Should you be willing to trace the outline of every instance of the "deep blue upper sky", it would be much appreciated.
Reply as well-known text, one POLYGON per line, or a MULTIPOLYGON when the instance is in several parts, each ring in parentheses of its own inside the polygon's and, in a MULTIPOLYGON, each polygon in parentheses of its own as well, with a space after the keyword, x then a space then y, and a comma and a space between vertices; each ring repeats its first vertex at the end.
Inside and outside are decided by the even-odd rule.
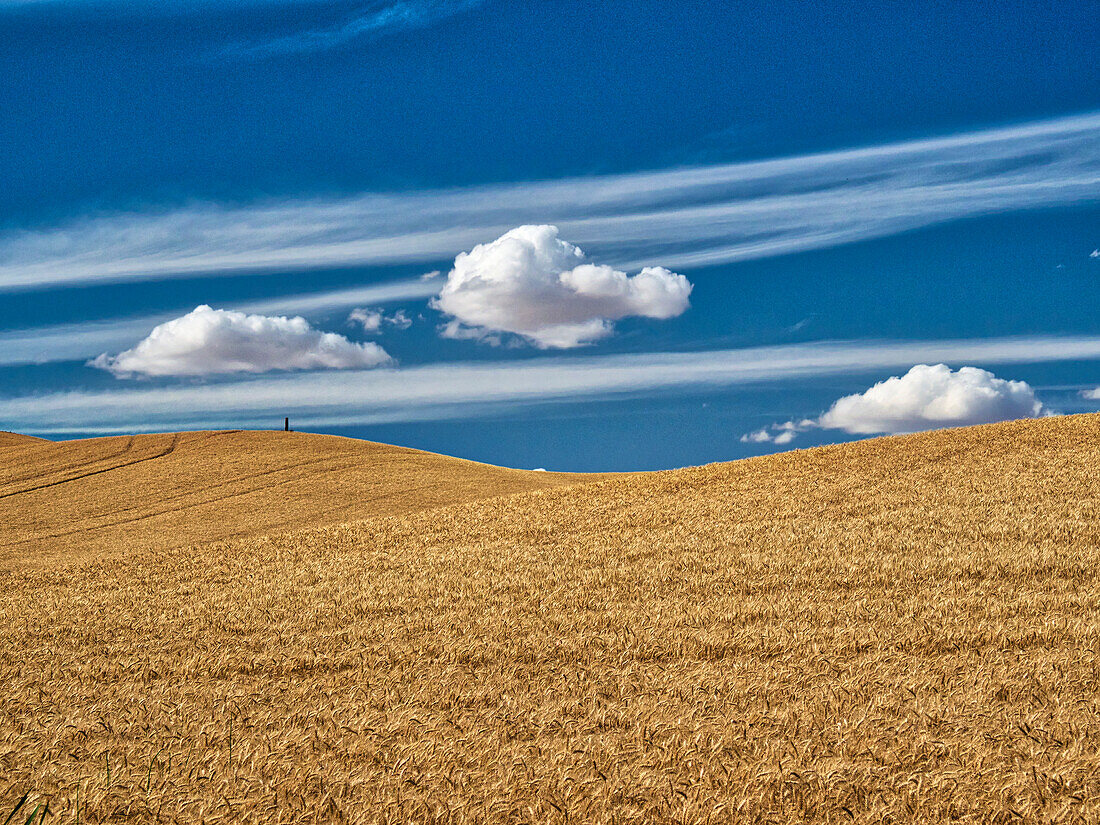
MULTIPOLYGON (((501 464, 583 470, 667 467, 777 450, 773 441, 742 442, 741 436, 776 423, 816 418, 835 401, 926 360, 987 368, 1001 378, 1027 381, 1047 413, 1098 408, 1080 393, 1100 384, 1094 342, 1100 282, 1100 137, 1100 16, 1092 2, 921 3, 503 2, 496 0, 165 0, 0 0, 0 357, 0 428, 67 435, 184 427, 259 426, 292 410, 303 428, 388 440, 501 464), (292 373, 125 377, 84 365, 90 357, 135 346, 156 324, 201 305, 258 312, 264 300, 415 280, 430 269, 449 271, 457 254, 529 223, 558 223, 561 238, 632 274, 645 265, 665 266, 692 281, 691 308, 667 320, 627 317, 607 336, 576 349, 548 350, 507 334, 500 343, 440 337, 446 313, 429 306, 427 293, 314 306, 293 301, 262 314, 302 314, 317 328, 381 345, 423 390, 415 397, 373 395, 377 372, 311 371, 309 389, 292 373), (726 168, 725 164, 1051 123, 1078 115, 1067 143, 1015 136, 1008 156, 972 158, 966 140, 930 174, 925 164, 831 172, 827 184, 858 206, 884 186, 895 192, 882 227, 875 208, 851 217, 851 237, 809 225, 798 245, 691 260, 688 253, 770 233, 799 234, 801 215, 820 222, 848 207, 792 206, 782 197, 816 190, 814 162, 788 176, 766 173, 721 194, 721 203, 768 198, 765 216, 746 229, 740 213, 703 238, 697 221, 668 215, 717 197, 698 188, 658 205, 651 184, 605 208, 591 192, 550 202, 526 183, 576 179, 616 181, 627 172, 726 168), (843 340, 865 353, 890 343, 1019 338, 1040 342, 1075 336, 1063 357, 970 350, 948 358, 866 359, 746 380, 638 380, 622 386, 576 385, 576 374, 621 353, 652 371, 653 353, 737 353, 763 347, 843 340), (569 388, 544 392, 451 389, 448 364, 557 369, 569 388), (363 217, 325 217, 303 262, 267 241, 288 224, 313 226, 314 208, 381 193, 396 197, 363 217), (907 223, 913 210, 943 175, 981 204, 907 223), (371 336, 346 321, 353 306, 404 311, 413 324, 371 336), (155 260, 190 258, 208 246, 271 265, 211 264, 181 273, 155 260), (659 210, 662 224, 604 231, 590 217, 659 210), (390 237, 401 253, 346 255, 347 242, 390 237), (288 382, 268 391, 270 410, 236 403, 267 379, 288 382), (433 212, 439 197, 469 197, 479 206, 433 212), (89 274, 137 257, 127 276, 89 274), (93 340, 94 323, 132 327, 93 340), (254 209, 285 209, 259 228, 254 209), (407 238, 436 230, 455 233, 429 243, 407 238), (116 398, 118 410, 104 414, 100 392, 116 398)), ((794 447, 858 437, 860 432, 815 425, 800 433, 794 447)))
POLYGON ((96 208, 202 198, 239 199, 275 194, 417 188, 634 170, 718 159, 773 156, 937 133, 1092 109, 1098 104, 1097 40, 1100 30, 1095 4, 1087 2, 928 3, 780 2, 736 4, 634 0, 596 3, 493 1, 421 28, 354 39, 322 50, 237 58, 228 49, 284 33, 321 28, 371 4, 360 2, 172 2, 40 0, 4 12, 0 69, 7 80, 0 90, 4 221, 15 224, 96 208))

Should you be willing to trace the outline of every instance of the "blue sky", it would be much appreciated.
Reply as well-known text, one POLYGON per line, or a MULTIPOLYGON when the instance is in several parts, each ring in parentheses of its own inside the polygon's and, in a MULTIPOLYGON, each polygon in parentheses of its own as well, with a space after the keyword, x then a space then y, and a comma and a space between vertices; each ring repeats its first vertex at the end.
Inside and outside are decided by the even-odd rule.
POLYGON ((0 427, 60 438, 148 430, 278 426, 287 414, 298 428, 388 441, 511 466, 583 470, 666 468, 936 426, 1100 409, 1100 325, 1095 321, 1100 272, 1100 22, 1091 3, 775 3, 266 0, 0 0, 0 73, 0 342, 0 427))

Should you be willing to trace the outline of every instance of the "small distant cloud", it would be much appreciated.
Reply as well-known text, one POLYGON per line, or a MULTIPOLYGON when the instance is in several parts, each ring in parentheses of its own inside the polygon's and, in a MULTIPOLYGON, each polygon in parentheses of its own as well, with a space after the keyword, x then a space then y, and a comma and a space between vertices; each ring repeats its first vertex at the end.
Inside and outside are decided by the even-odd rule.
POLYGON ((343 336, 315 329, 303 318, 248 314, 200 305, 190 313, 159 325, 137 345, 114 356, 105 353, 89 362, 89 366, 107 370, 122 379, 136 375, 159 376, 198 376, 232 373, 260 373, 279 370, 332 369, 376 367, 391 361, 387 353, 375 343, 353 343, 343 336))
POLYGON ((432 270, 421 275, 419 280, 426 281, 430 281, 439 278, 441 274, 442 274, 440 270, 432 270))
POLYGON ((527 225, 511 230, 493 242, 476 246, 469 252, 459 254, 439 295, 431 306, 452 318, 440 329, 444 337, 490 340, 509 332, 542 349, 565 349, 585 345, 612 334, 615 321, 630 316, 666 319, 681 315, 688 307, 692 286, 686 278, 661 267, 645 267, 634 277, 605 265, 590 264, 581 249, 559 238, 557 226, 527 225))
POLYGON ((742 442, 788 444, 800 433, 813 429, 836 429, 852 434, 898 434, 954 426, 965 426, 1034 417, 1045 414, 1044 407, 1026 382, 1000 379, 988 371, 973 367, 963 367, 954 372, 944 364, 932 365, 915 365, 903 376, 892 377, 876 384, 864 392, 839 398, 827 411, 817 418, 772 425, 742 436, 742 442))
POLYGON ((1092 259, 1100 259, 1100 247, 1092 251, 1088 256, 1092 259))
POLYGON ((348 317, 348 323, 356 325, 366 334, 379 334, 384 326, 392 326, 401 330, 407 329, 411 326, 412 321, 403 310, 399 310, 390 315, 386 315, 382 310, 367 308, 354 308, 348 317))
POLYGON ((790 421, 772 425, 744 435, 740 439, 742 443, 773 443, 777 445, 785 445, 791 443, 799 433, 816 426, 814 421, 806 419, 798 422, 790 421))
POLYGON ((1081 397, 1091 400, 1100 400, 1100 388, 1094 388, 1096 389, 1086 390, 1080 393, 1081 397))
POLYGON ((801 331, 811 324, 816 317, 817 316, 812 314, 804 318, 792 325, 788 327, 786 331, 789 333, 793 333, 801 331))
POLYGON ((358 325, 363 332, 369 334, 374 334, 380 331, 384 315, 381 311, 362 308, 354 308, 348 317, 348 322, 352 324, 358 325))

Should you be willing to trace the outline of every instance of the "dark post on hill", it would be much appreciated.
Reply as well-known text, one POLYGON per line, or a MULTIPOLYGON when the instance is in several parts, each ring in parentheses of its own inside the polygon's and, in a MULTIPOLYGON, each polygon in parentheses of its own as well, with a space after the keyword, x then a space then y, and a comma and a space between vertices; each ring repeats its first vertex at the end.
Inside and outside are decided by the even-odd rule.
POLYGON ((284 432, 289 432, 289 419, 287 416, 284 420, 284 432))

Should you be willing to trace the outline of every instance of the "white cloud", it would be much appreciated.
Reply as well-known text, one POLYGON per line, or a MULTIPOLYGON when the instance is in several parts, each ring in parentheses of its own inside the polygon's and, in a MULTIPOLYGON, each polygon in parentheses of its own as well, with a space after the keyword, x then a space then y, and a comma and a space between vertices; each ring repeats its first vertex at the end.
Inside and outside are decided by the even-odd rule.
MULTIPOLYGON (((0 366, 24 364, 41 364, 60 361, 85 360, 105 350, 122 349, 154 327, 177 317, 185 310, 178 308, 174 311, 142 316, 115 318, 71 324, 61 324, 0 331, 0 366)), ((264 315, 277 314, 303 314, 346 309, 364 301, 401 301, 432 296, 438 293, 438 286, 430 286, 416 279, 381 283, 335 291, 281 296, 238 304, 237 309, 244 312, 264 315)), ((406 328, 413 322, 403 311, 399 310, 389 316, 398 329, 406 328)))
POLYGON ((1100 248, 1096 248, 1090 253, 1089 257, 1093 259, 1100 259, 1100 248))
POLYGON ((774 439, 768 428, 761 428, 761 429, 742 435, 740 439, 741 443, 769 443, 774 439))
POLYGON ((781 446, 791 443, 799 433, 811 427, 815 426, 815 422, 808 420, 798 422, 790 421, 771 425, 741 436, 741 443, 773 443, 781 446))
POLYGON ((391 358, 375 343, 357 344, 340 335, 314 329, 304 318, 247 314, 238 311, 216 310, 201 304, 191 313, 159 325, 136 346, 115 356, 101 355, 88 364, 109 371, 120 378, 138 374, 154 376, 185 375, 193 376, 232 373, 259 373, 278 370, 369 368, 387 363, 391 358))
POLYGON ((348 317, 348 322, 359 326, 362 331, 367 334, 376 334, 381 331, 384 315, 383 311, 364 308, 354 308, 348 317))
POLYGON ((661 267, 646 267, 632 277, 609 266, 590 264, 581 249, 559 238, 559 228, 548 225, 524 225, 511 230, 493 242, 475 246, 470 252, 459 254, 433 307, 454 318, 442 331, 446 337, 480 337, 500 332, 517 334, 540 348, 573 348, 611 335, 614 321, 631 315, 664 320, 682 314, 688 307, 692 287, 686 278, 661 267))
POLYGON ((875 385, 863 393, 844 397, 836 401, 817 421, 819 426, 855 434, 914 432, 939 427, 972 425, 1039 416, 1044 408, 1027 382, 1000 379, 988 371, 973 367, 963 367, 954 372, 944 364, 932 366, 922 364, 912 367, 905 376, 890 378, 875 385))
POLYGON ((655 259, 676 270, 831 247, 983 214, 1097 201, 1096 179, 1100 169, 1100 113, 850 150, 751 162, 395 195, 370 193, 344 198, 267 201, 239 207, 210 205, 79 219, 62 225, 0 232, 0 290, 39 289, 66 284, 150 280, 205 274, 213 277, 244 271, 278 271, 404 263, 431 266, 522 223, 551 223, 601 261, 630 272, 655 259))
POLYGON ((1100 360, 1100 337, 1034 337, 903 342, 817 342, 783 346, 673 353, 659 352, 466 363, 426 364, 396 369, 345 371, 337 382, 327 371, 245 377, 187 386, 142 386, 111 390, 77 391, 0 398, 0 418, 9 429, 52 434, 231 427, 269 426, 270 409, 285 410, 305 427, 345 426, 428 420, 470 420, 517 405, 564 400, 602 400, 678 388, 708 389, 906 368, 915 363, 940 361, 1009 364, 1100 360))
POLYGON ((748 443, 790 443, 798 433, 817 428, 841 430, 850 434, 898 434, 946 427, 975 425, 1040 416, 1045 411, 1027 382, 1004 380, 983 369, 965 366, 954 372, 946 364, 929 365, 919 363, 902 376, 895 376, 878 383, 862 393, 842 397, 817 419, 805 419, 799 422, 789 421, 745 435, 741 440, 748 443))
POLYGON ((359 326, 365 334, 377 334, 381 332, 384 325, 392 326, 401 330, 409 328, 413 324, 411 320, 403 310, 397 310, 391 315, 386 315, 382 309, 362 308, 354 308, 348 317, 348 322, 359 326))

